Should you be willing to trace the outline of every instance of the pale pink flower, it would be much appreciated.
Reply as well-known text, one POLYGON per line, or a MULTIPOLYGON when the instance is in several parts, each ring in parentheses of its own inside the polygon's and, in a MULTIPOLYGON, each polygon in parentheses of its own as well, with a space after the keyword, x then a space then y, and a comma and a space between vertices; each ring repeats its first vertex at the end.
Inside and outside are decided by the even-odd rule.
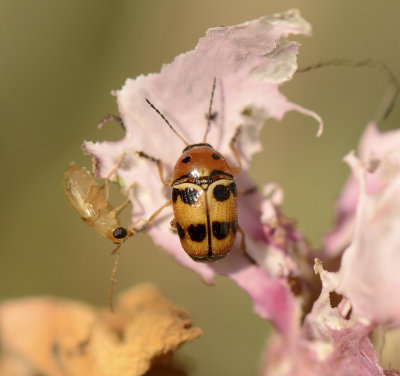
POLYGON ((270 340, 263 362, 261 375, 286 376, 378 376, 391 375, 390 371, 384 373, 378 362, 374 349, 368 337, 371 328, 363 324, 349 314, 349 306, 345 304, 340 304, 336 307, 331 306, 331 293, 337 289, 339 276, 335 273, 326 272, 323 268, 321 263, 317 258, 314 270, 320 275, 322 282, 322 290, 320 296, 314 304, 311 312, 307 315, 296 340, 289 342, 283 336, 277 335, 270 340))
POLYGON ((360 185, 360 190, 353 231, 352 242, 343 254, 338 291, 351 301, 354 313, 361 320, 369 325, 377 325, 400 326, 400 295, 396 295, 400 289, 400 226, 400 145, 395 137, 400 135, 399 131, 391 137, 392 142, 380 156, 374 155, 374 170, 368 170, 368 160, 364 163, 353 154, 349 154, 345 160, 351 167, 360 185), (368 185, 374 189, 368 191, 368 185))
MULTIPOLYGON (((338 257, 341 247, 329 247, 337 243, 333 242, 334 236, 342 237, 343 244, 349 244, 343 252, 340 269, 336 272, 326 272, 317 258, 314 269, 320 276, 322 283, 322 291, 313 305, 311 312, 307 314, 295 338, 288 338, 278 335, 271 340, 265 354, 262 375, 315 375, 342 376, 399 375, 397 370, 384 370, 379 362, 380 354, 385 351, 386 341, 375 349, 369 338, 377 329, 383 339, 384 332, 400 326, 400 298, 397 294, 400 288, 400 279, 398 271, 400 267, 400 130, 380 133, 375 124, 370 123, 361 140, 359 158, 352 152, 345 157, 345 161, 351 168, 352 172, 339 199, 339 213, 342 217, 338 227, 327 240, 328 247, 321 253, 328 262, 330 257, 338 257)), ((391 360, 398 364, 397 356, 391 360)), ((391 364, 390 359, 386 363, 391 364)))
MULTIPOLYGON (((324 251, 331 256, 339 254, 343 249, 349 245, 353 228, 354 219, 358 201, 360 186, 356 177, 353 173, 349 177, 336 204, 336 213, 337 223, 335 227, 324 239, 324 251)), ((368 171, 374 171, 383 155, 400 144, 400 132, 396 131, 391 131, 383 133, 379 132, 375 123, 371 121, 368 125, 361 139, 359 147, 359 157, 365 164, 368 171)), ((375 174, 369 173, 365 174, 365 188, 369 194, 379 191, 385 183, 380 177, 382 169, 375 174)))

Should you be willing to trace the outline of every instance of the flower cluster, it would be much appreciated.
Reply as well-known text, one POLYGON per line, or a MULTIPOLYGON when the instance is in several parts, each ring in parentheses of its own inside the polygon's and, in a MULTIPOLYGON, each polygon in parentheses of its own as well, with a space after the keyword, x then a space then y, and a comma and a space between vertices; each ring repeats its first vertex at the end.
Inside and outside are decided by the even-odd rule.
MULTIPOLYGON (((239 191, 245 191, 256 186, 246 173, 253 154, 262 150, 258 137, 260 130, 266 119, 273 118, 280 120, 286 112, 296 110, 314 117, 320 124, 318 135, 322 130, 322 122, 316 114, 288 101, 279 91, 279 86, 291 78, 296 70, 297 42, 286 40, 289 34, 309 34, 312 28, 295 10, 234 26, 210 29, 194 50, 178 56, 172 63, 164 65, 160 73, 128 79, 122 89, 115 92, 120 116, 125 127, 125 137, 117 142, 85 142, 84 150, 95 158, 98 177, 107 177, 123 155, 123 160, 116 172, 118 180, 128 187, 135 187, 128 191, 133 204, 132 223, 148 218, 171 198, 171 192, 161 181, 157 167, 153 161, 140 157, 137 152, 142 151, 163 163, 163 172, 166 179, 172 176, 172 169, 185 146, 146 101, 151 101, 184 139, 191 144, 202 142, 213 81, 216 80, 213 104, 215 114, 206 141, 227 158, 230 164, 235 165, 235 160, 229 144, 239 125, 242 129, 236 143, 241 160, 242 170, 236 177, 236 183, 239 191)), ((251 264, 239 250, 240 239, 228 257, 215 263, 199 263, 192 260, 182 249, 177 235, 172 232, 170 224, 173 215, 171 207, 165 208, 150 225, 147 230, 153 240, 181 264, 199 273, 206 283, 212 283, 214 275, 223 274, 232 279, 249 294, 254 303, 254 309, 261 317, 270 319, 283 333, 292 329, 294 312, 299 315, 297 305, 293 300, 290 281, 295 281, 300 274, 298 267, 292 260, 292 252, 307 252, 303 238, 279 210, 281 195, 279 188, 269 185, 264 189, 263 194, 240 195, 238 200, 239 224, 246 235, 246 252, 257 261, 257 265, 251 264)))
MULTIPOLYGON (((393 292, 400 286, 397 270, 400 241, 396 224, 400 219, 399 183, 399 133, 379 134, 375 124, 370 124, 362 140, 358 157, 352 152, 345 159, 352 172, 337 205, 337 226, 325 239, 323 250, 316 255, 292 223, 281 211, 282 191, 276 184, 267 184, 260 193, 239 196, 239 223, 246 235, 246 252, 257 262, 253 265, 239 250, 239 241, 227 258, 214 263, 195 263, 181 248, 178 237, 169 230, 173 211, 167 208, 147 230, 153 240, 183 265, 199 273, 208 284, 216 274, 225 275, 235 281, 252 299, 255 312, 273 323, 277 331, 266 350, 262 374, 283 375, 393 375, 397 371, 383 371, 370 338, 378 327, 386 329, 398 326, 400 318, 400 301, 393 292), (325 271, 322 264, 338 258, 342 260, 340 270, 332 272, 325 271)), ((291 34, 310 34, 311 27, 295 10, 234 26, 210 29, 194 50, 176 57, 172 63, 164 65, 160 73, 128 79, 123 88, 115 93, 126 134, 120 142, 84 143, 84 150, 95 158, 98 176, 105 178, 123 154, 125 159, 117 171, 118 179, 127 186, 136 185, 129 193, 134 206, 132 220, 147 218, 167 201, 171 194, 160 181, 156 167, 151 160, 140 158, 136 152, 141 150, 163 163, 165 176, 171 176, 173 167, 183 148, 182 143, 144 101, 147 97, 190 144, 201 142, 205 126, 211 86, 215 77, 217 82, 214 95, 214 115, 207 141, 234 163, 229 143, 239 124, 243 130, 237 142, 243 169, 237 176, 238 189, 245 191, 254 184, 246 173, 253 154, 262 150, 258 137, 262 124, 269 118, 281 119, 286 112, 294 110, 314 117, 320 124, 318 135, 322 132, 322 122, 316 114, 288 101, 279 91, 279 86, 291 78, 296 70, 297 43, 286 39, 291 34)))
POLYGON ((400 131, 379 132, 375 123, 369 123, 361 141, 358 158, 354 152, 350 152, 344 159, 353 171, 345 186, 338 201, 337 214, 337 227, 326 237, 323 251, 319 254, 328 262, 335 257, 341 257, 341 266, 337 272, 326 272, 319 258, 315 260, 315 272, 321 276, 322 290, 318 298, 313 304, 311 312, 307 314, 295 338, 276 335, 270 343, 264 359, 264 374, 283 375, 385 375, 400 375, 396 370, 383 370, 382 366, 393 367, 397 365, 397 357, 385 356, 398 342, 397 336, 391 336, 390 340, 384 341, 386 333, 399 326, 400 314, 400 300, 397 296, 397 289, 400 285, 397 269, 400 265, 399 251, 400 247, 398 227, 400 204, 399 196, 400 180, 400 131), (386 364, 381 365, 379 359, 385 359, 386 364))

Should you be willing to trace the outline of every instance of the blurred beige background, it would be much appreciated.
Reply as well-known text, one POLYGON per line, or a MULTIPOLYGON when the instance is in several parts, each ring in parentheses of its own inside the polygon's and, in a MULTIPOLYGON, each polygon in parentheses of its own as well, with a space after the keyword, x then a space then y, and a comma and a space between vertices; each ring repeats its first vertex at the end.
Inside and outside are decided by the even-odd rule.
MULTIPOLYGON (((280 1, 236 0, 210 1, 157 0, 149 1, 102 1, 0 0, 0 104, 1 222, 0 299, 6 299, 30 295, 48 294, 77 299, 105 306, 113 261, 109 253, 113 246, 84 224, 68 204, 62 193, 61 177, 70 160, 89 166, 91 161, 81 154, 80 145, 84 139, 119 139, 123 132, 115 125, 97 131, 96 124, 105 114, 117 112, 110 90, 121 87, 125 78, 159 70, 163 63, 171 61, 175 55, 193 48, 208 27, 234 24, 298 6, 303 16, 313 25, 313 38, 293 38, 302 42, 298 65, 304 66, 333 58, 363 59, 369 57, 383 60, 400 77, 399 1, 280 1)), ((281 89, 293 101, 318 112, 325 120, 325 132, 320 139, 315 138, 316 124, 312 119, 291 112, 280 124, 270 121, 261 133, 265 151, 256 157, 251 173, 259 185, 274 181, 285 188, 285 213, 296 218, 301 229, 317 247, 322 235, 330 228, 333 218, 333 203, 348 173, 341 159, 350 150, 355 148, 366 123, 371 119, 387 85, 385 76, 376 70, 334 67, 297 75, 281 89)), ((183 349, 180 359, 189 365, 192 375, 255 375, 269 328, 269 324, 254 316, 248 297, 227 279, 219 278, 215 287, 205 287, 197 275, 180 267, 152 244, 147 235, 141 235, 127 243, 119 272, 117 291, 141 281, 151 281, 159 285, 170 299, 191 311, 194 322, 206 332, 201 339, 183 349)), ((400 104, 396 104, 394 111, 380 129, 389 129, 400 125, 400 104)))

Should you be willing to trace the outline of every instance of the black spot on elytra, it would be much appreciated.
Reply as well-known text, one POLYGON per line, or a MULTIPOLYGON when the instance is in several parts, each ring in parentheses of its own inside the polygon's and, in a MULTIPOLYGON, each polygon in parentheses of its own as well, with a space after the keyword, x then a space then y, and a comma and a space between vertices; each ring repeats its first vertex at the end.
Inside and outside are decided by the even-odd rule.
POLYGON ((189 155, 184 158, 182 160, 183 163, 187 163, 191 160, 191 156, 189 155))
POLYGON ((226 200, 228 199, 230 195, 230 191, 229 187, 221 184, 217 185, 216 185, 213 191, 213 195, 216 200, 221 202, 226 200))
POLYGON ((229 187, 228 185, 229 188, 232 192, 235 197, 237 196, 237 188, 235 183, 233 181, 230 185, 229 183, 229 187))
POLYGON ((186 204, 192 205, 193 204, 197 201, 200 195, 200 194, 195 188, 189 187, 182 190, 180 190, 180 194, 182 201, 186 204))
POLYGON ((212 223, 212 230, 213 234, 218 240, 222 240, 226 238, 229 234, 229 228, 230 226, 228 222, 218 222, 216 221, 212 223))
POLYGON ((205 239, 206 235, 206 228, 205 224, 202 224, 194 225, 193 224, 188 227, 188 232, 190 237, 192 241, 198 242, 202 242, 205 239))
POLYGON ((173 188, 172 193, 172 200, 174 204, 177 200, 178 196, 180 196, 182 200, 183 203, 187 204, 192 205, 197 202, 198 198, 199 198, 200 194, 195 188, 189 187, 182 190, 181 190, 177 188, 173 188))
POLYGON ((212 156, 213 159, 216 160, 220 159, 220 155, 219 155, 215 153, 213 153, 212 156))
POLYGON ((238 223, 237 219, 231 223, 232 229, 233 234, 236 234, 237 233, 238 223))
POLYGON ((180 194, 180 193, 179 189, 175 188, 173 188, 172 191, 172 200, 174 204, 176 202, 178 197, 180 194))
POLYGON ((178 222, 176 224, 178 235, 182 240, 185 236, 185 232, 184 230, 178 222))
POLYGON ((113 232, 113 234, 114 238, 118 239, 122 239, 127 236, 127 230, 123 227, 117 227, 113 232))

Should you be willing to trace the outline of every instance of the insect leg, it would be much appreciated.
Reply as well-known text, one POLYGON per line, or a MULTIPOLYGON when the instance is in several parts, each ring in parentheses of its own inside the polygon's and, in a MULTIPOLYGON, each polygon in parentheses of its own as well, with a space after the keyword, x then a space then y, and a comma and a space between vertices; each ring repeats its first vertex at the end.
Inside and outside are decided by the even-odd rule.
POLYGON ((158 214, 165 208, 171 205, 172 205, 172 200, 169 200, 155 211, 148 219, 140 218, 133 224, 129 227, 132 231, 137 232, 145 230, 151 223, 158 214), (139 229, 136 227, 140 222, 144 222, 144 225, 139 229))
POLYGON ((237 191, 238 196, 254 194, 254 193, 258 192, 258 187, 256 186, 255 186, 248 188, 243 190, 243 189, 237 191))
MULTIPOLYGON (((130 202, 130 200, 128 196, 127 199, 122 203, 112 210, 115 214, 117 214, 123 210, 130 202)), ((128 195, 131 189, 132 189, 138 184, 135 182, 131 184, 126 191, 125 194, 128 195)))
POLYGON ((241 126, 238 126, 236 129, 234 134, 230 141, 230 145, 229 143, 232 152, 238 164, 239 165, 231 170, 233 170, 233 174, 236 174, 240 172, 242 168, 241 162, 240 158, 239 153, 235 144, 241 132, 242 128, 241 126))
POLYGON ((256 262, 246 251, 245 235, 244 232, 240 226, 239 225, 237 229, 239 233, 240 231, 241 237, 241 241, 240 248, 244 255, 252 264, 256 264, 256 262))
POLYGON ((111 177, 116 171, 120 166, 124 159, 125 155, 124 153, 123 153, 117 163, 110 171, 106 177, 104 181, 104 190, 105 200, 108 201, 109 195, 109 182, 111 177))
POLYGON ((109 287, 108 300, 109 307, 111 312, 114 312, 113 307, 113 302, 112 300, 114 288, 116 281, 116 276, 120 261, 121 253, 121 244, 119 244, 112 252, 112 254, 116 254, 115 262, 111 278, 109 287))
POLYGON ((169 200, 153 213, 147 221, 148 223, 152 223, 151 222, 164 208, 169 206, 172 205, 172 200, 169 200))
MULTIPOLYGON (((113 293, 116 281, 116 277, 119 266, 122 249, 121 248, 122 244, 118 244, 111 253, 113 255, 115 254, 116 256, 109 287, 108 300, 109 307, 112 313, 113 311, 113 293)), ((158 209, 146 220, 141 218, 128 228, 134 233, 139 231, 135 228, 140 221, 144 221, 145 222, 144 226, 139 230, 142 231, 148 227, 153 219, 166 207, 172 204, 172 200, 170 200, 164 204, 158 209)), ((129 202, 129 199, 118 207, 113 210, 116 212, 123 209, 129 202)), ((133 184, 129 189, 134 185, 133 184)))
POLYGON ((162 161, 147 154, 142 151, 137 151, 137 155, 140 157, 145 158, 157 164, 158 171, 159 173, 160 179, 164 185, 171 186, 172 181, 171 180, 165 180, 163 174, 163 166, 162 161))

